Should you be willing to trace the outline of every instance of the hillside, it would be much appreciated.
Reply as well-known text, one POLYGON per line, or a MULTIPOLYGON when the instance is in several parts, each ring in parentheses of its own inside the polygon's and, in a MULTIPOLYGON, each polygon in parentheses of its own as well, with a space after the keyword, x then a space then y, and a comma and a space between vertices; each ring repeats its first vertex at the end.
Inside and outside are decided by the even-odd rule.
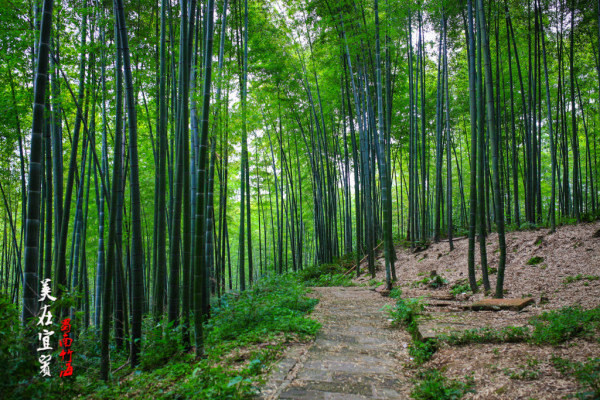
MULTIPOLYGON (((376 280, 367 275, 354 279, 351 287, 316 287, 313 296, 321 300, 313 315, 323 326, 312 344, 293 345, 271 375, 261 394, 267 399, 369 399, 456 399, 555 399, 573 396, 594 400, 599 393, 600 362, 597 357, 600 352, 600 222, 559 227, 553 235, 545 229, 512 232, 507 235, 508 251, 505 290, 506 299, 534 299, 529 305, 520 310, 473 311, 470 306, 486 297, 483 291, 472 295, 465 284, 468 240, 455 240, 455 250, 448 253, 448 242, 434 243, 420 251, 397 247, 397 268, 399 280, 390 294, 382 283, 385 272, 378 270, 376 280)), ((496 235, 490 235, 487 242, 491 267, 496 263, 496 235)), ((384 259, 378 258, 380 269, 384 259)))

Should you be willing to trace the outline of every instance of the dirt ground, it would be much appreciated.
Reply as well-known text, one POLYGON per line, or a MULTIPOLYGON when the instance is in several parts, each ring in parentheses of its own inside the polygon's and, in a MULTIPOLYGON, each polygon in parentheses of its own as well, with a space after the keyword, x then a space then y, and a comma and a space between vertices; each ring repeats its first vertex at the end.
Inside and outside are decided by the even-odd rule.
MULTIPOLYGON (((598 234, 600 222, 558 227, 553 235, 546 229, 507 233, 506 237, 507 257, 504 288, 506 298, 532 297, 536 303, 519 312, 514 311, 486 312, 462 311, 463 307, 486 296, 481 292, 471 296, 459 295, 460 301, 447 302, 441 307, 431 300, 426 313, 443 321, 445 315, 460 318, 466 328, 487 326, 495 328, 526 325, 531 317, 546 311, 576 305, 586 309, 600 306, 600 280, 577 279, 583 277, 600 275, 600 238, 598 234), (527 265, 534 256, 542 259, 535 265, 527 265)), ((447 377, 464 379, 465 375, 473 375, 476 393, 465 397, 474 399, 556 399, 575 394, 579 388, 574 378, 566 377, 554 368, 550 360, 553 354, 577 362, 600 356, 600 343, 576 339, 556 347, 525 344, 474 344, 462 346, 443 345, 424 367, 442 369, 447 377)), ((455 249, 450 252, 448 242, 433 243, 425 250, 414 252, 410 249, 397 249, 396 271, 399 279, 396 285, 401 287, 404 297, 442 297, 449 294, 452 285, 466 282, 468 239, 460 238, 454 242, 455 249), (438 290, 417 282, 430 275, 432 270, 449 282, 438 290)), ((497 234, 491 234, 487 239, 488 267, 497 267, 499 257, 497 234)), ((479 270, 479 244, 476 243, 477 280, 482 276, 479 270)), ((385 280, 384 271, 378 270, 376 279, 385 280)), ((493 293, 496 277, 494 273, 490 278, 493 293)), ((357 279, 356 283, 365 283, 371 276, 357 279)), ((381 266, 384 262, 380 255, 377 262, 381 266)))
MULTIPOLYGON (((414 366, 407 348, 412 340, 406 330, 392 326, 383 308, 396 301, 372 291, 377 285, 367 274, 354 279, 355 288, 315 288, 312 295, 321 299, 312 316, 324 325, 315 342, 288 347, 283 359, 273 368, 267 384, 262 387, 261 397, 269 399, 382 399, 409 398, 418 368, 436 368, 448 378, 464 380, 472 377, 475 393, 467 394, 466 399, 559 399, 574 395, 581 389, 574 377, 564 375, 553 366, 551 358, 557 356, 573 361, 583 361, 600 355, 600 342, 575 338, 558 346, 538 346, 526 343, 476 344, 453 346, 443 343, 430 360, 420 367, 414 366), (372 371, 386 378, 379 380, 369 377, 372 371)), ((532 297, 535 303, 519 311, 470 311, 467 306, 484 298, 485 293, 450 295, 452 286, 466 283, 468 239, 459 237, 454 243, 455 249, 450 252, 448 241, 436 243, 419 252, 403 248, 397 248, 397 283, 404 298, 421 297, 426 304, 424 315, 419 319, 419 326, 448 327, 462 329, 485 327, 526 326, 533 315, 567 306, 578 305, 586 309, 600 306, 600 280, 584 278, 600 275, 600 222, 559 227, 553 235, 546 229, 507 233, 507 259, 504 288, 506 298, 532 297), (435 290, 420 282, 433 271, 448 283, 435 290), (539 258, 536 265, 527 265, 534 256, 539 258)), ((488 266, 497 269, 498 257, 497 234, 491 234, 487 239, 488 266)), ((382 251, 377 255, 377 281, 385 281, 382 251)), ((479 270, 479 246, 476 242, 477 280, 482 276, 479 270)), ((491 274, 490 281, 494 292, 496 274, 491 274)), ((367 271, 366 263, 360 267, 367 271)))

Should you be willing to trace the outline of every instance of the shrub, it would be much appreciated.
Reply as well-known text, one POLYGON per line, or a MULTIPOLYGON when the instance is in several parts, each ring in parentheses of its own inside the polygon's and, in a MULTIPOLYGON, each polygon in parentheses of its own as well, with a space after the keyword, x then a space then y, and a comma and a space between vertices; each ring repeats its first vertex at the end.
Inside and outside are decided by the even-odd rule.
POLYGON ((411 393, 411 397, 418 400, 454 400, 461 399, 466 393, 474 393, 473 387, 474 385, 473 379, 470 377, 464 382, 457 380, 448 379, 438 370, 431 369, 422 371, 417 374, 417 384, 411 393))
POLYGON ((309 282, 317 279, 323 275, 330 274, 339 274, 345 272, 345 268, 338 264, 328 263, 330 264, 323 264, 308 266, 297 272, 297 275, 300 280, 305 282, 309 282))
POLYGON ((539 226, 534 223, 528 221, 521 224, 519 230, 523 231, 528 230, 535 230, 539 229, 539 226))
POLYGON ((456 296, 462 293, 469 293, 471 292, 469 283, 467 282, 460 282, 455 284, 451 287, 450 291, 452 295, 456 296))
POLYGON ((588 310, 584 310, 577 306, 573 307, 565 307, 561 309, 545 312, 539 316, 533 318, 529 321, 534 327, 534 331, 532 334, 532 341, 537 344, 546 344, 557 345, 572 338, 580 336, 592 336, 600 327, 600 308, 588 310))
POLYGON ((437 350, 438 346, 436 340, 431 340, 423 342, 418 340, 414 340, 409 346, 408 350, 413 362, 417 365, 421 365, 430 360, 433 355, 437 350))
POLYGON ((308 286, 322 287, 337 286, 354 286, 351 274, 345 275, 347 269, 343 266, 339 264, 335 264, 323 264, 310 266, 305 268, 297 273, 298 278, 308 286))
POLYGON ((171 322, 167 324, 163 335, 163 324, 159 323, 149 329, 146 338, 143 342, 143 347, 141 353, 140 362, 142 369, 147 370, 154 369, 163 365, 170 359, 175 356, 182 353, 184 349, 183 345, 180 339, 181 331, 183 326, 181 325, 174 329, 171 322))
POLYGON ((307 286, 322 287, 329 287, 338 286, 345 287, 354 286, 356 285, 352 282, 352 278, 343 274, 326 274, 319 276, 321 277, 306 282, 307 286))
POLYGON ((213 309, 212 315, 206 326, 210 332, 206 339, 207 347, 220 344, 225 341, 235 340, 242 343, 253 342, 264 340, 268 334, 275 334, 279 332, 293 332, 303 335, 314 335, 321 325, 314 321, 303 316, 312 310, 319 300, 305 297, 306 288, 299 283, 292 274, 279 276, 266 276, 257 281, 252 288, 239 294, 231 293, 223 296, 220 306, 213 309))
MULTIPOLYGON (((36 374, 36 361, 25 345, 33 340, 24 337, 22 330, 17 308, 8 295, 0 294, 0 364, 3 370, 0 376, 0 393, 10 393, 16 385, 36 374)), ((33 332, 30 336, 33 338, 38 335, 33 332)))
POLYGON ((557 357, 553 357, 551 361, 557 370, 558 369, 561 373, 574 376, 583 387, 585 389, 577 393, 575 397, 579 399, 587 399, 591 400, 600 398, 600 358, 589 358, 587 362, 573 362, 557 357))
POLYGON ((419 298, 412 298, 406 299, 398 298, 395 306, 389 309, 389 313, 394 323, 403 326, 409 326, 416 323, 419 313, 424 310, 424 306, 419 298))

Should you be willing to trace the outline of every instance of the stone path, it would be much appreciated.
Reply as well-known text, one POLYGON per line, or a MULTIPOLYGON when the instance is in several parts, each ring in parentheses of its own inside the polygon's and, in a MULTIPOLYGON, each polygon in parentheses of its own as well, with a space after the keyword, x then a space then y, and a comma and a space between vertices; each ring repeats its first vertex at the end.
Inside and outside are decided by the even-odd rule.
POLYGON ((315 295, 320 298, 320 302, 312 315, 322 323, 322 328, 312 346, 307 349, 295 349, 273 371, 263 393, 264 399, 325 400, 384 399, 401 399, 408 398, 408 380, 403 373, 403 365, 409 358, 406 347, 411 339, 404 330, 391 327, 388 321, 388 313, 382 307, 393 302, 366 288, 354 287, 314 288, 315 295))

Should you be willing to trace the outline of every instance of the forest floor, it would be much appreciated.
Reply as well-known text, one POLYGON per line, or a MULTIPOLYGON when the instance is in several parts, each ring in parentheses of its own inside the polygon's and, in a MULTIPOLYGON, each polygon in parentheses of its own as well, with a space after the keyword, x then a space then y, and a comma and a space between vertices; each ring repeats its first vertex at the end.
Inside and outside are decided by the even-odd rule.
MULTIPOLYGON (((600 355, 598 312, 593 318, 580 313, 564 313, 566 307, 588 310, 600 307, 600 222, 559 227, 553 235, 546 229, 511 232, 507 234, 507 260, 505 280, 505 299, 533 298, 534 302, 520 311, 471 311, 469 306, 487 296, 481 291, 473 295, 466 284, 468 239, 455 240, 455 250, 449 251, 448 241, 435 243, 417 252, 404 248, 397 248, 397 286, 403 299, 419 299, 419 328, 459 338, 462 342, 436 341, 434 350, 418 363, 412 357, 423 343, 403 329, 393 326, 385 305, 394 305, 394 299, 382 296, 374 289, 384 281, 383 254, 378 254, 376 279, 366 276, 352 280, 355 287, 315 288, 313 294, 321 300, 312 315, 324 325, 313 344, 293 349, 273 372, 263 395, 267 399, 390 399, 415 397, 414 389, 424 378, 423 371, 440 371, 443 376, 421 390, 436 392, 436 385, 458 388, 469 399, 556 399, 576 395, 590 385, 580 380, 587 361, 600 355), (485 336, 486 329, 495 332, 526 329, 528 339, 502 340, 494 334, 485 336), (536 318, 554 312, 555 319, 536 324, 536 318), (547 343, 547 333, 560 335, 555 343, 547 343), (593 325, 591 336, 586 325, 593 325)), ((498 256, 497 234, 490 234, 486 241, 492 294, 495 285, 498 256)), ((591 384, 600 385, 600 363, 592 372, 591 384)), ((476 265, 479 265, 479 248, 476 244, 476 265)))

